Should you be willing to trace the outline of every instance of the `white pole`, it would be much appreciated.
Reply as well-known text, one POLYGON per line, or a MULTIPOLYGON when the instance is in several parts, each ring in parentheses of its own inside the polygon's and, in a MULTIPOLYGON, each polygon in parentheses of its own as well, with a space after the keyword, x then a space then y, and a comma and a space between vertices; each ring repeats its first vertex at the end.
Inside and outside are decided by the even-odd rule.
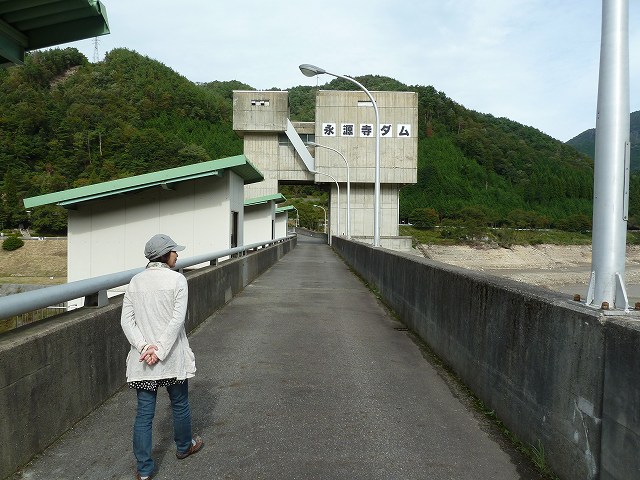
POLYGON ((303 64, 298 67, 304 75, 309 77, 321 74, 326 74, 347 80, 357 85, 360 89, 364 91, 371 101, 374 108, 376 123, 375 163, 374 196, 374 238, 373 247, 380 247, 380 122, 378 106, 373 96, 361 83, 350 77, 332 73, 314 65, 308 64, 303 64))
POLYGON ((628 310, 628 299, 624 283, 628 205, 630 137, 629 65, 628 0, 603 0, 601 45, 596 130, 596 145, 594 171, 594 189, 592 255, 592 272, 586 304, 601 307, 605 301, 612 308, 628 310))
MULTIPOLYGON (((327 231, 327 214, 326 209, 322 206, 314 204, 313 206, 317 208, 321 208, 323 210, 324 214, 324 232, 326 235, 327 231)), ((327 240, 329 244, 329 237, 327 240)))
POLYGON ((347 195, 346 230, 347 238, 351 239, 351 233, 350 206, 350 168, 346 158, 341 152, 331 147, 313 142, 307 142, 308 146, 324 148, 334 152, 340 155, 346 166, 346 175, 347 195))

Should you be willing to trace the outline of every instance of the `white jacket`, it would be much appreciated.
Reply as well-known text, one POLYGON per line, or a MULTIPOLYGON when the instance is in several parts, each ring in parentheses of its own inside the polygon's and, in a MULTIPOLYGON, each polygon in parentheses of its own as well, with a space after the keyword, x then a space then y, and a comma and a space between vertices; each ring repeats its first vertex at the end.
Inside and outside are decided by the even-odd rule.
POLYGON ((186 379, 194 376, 196 370, 194 354, 190 348, 184 325, 187 308, 188 286, 185 277, 179 273, 164 267, 152 265, 142 272, 134 276, 126 289, 122 305, 121 326, 131 345, 131 349, 127 357, 126 381, 157 380, 168 378, 186 379), (159 348, 156 352, 159 362, 151 366, 138 360, 146 344, 155 344, 159 348))

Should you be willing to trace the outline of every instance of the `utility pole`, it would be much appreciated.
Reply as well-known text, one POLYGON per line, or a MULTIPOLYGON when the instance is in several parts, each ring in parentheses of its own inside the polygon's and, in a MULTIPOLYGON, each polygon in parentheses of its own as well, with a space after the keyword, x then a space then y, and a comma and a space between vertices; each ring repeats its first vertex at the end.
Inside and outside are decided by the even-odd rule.
POLYGON ((98 37, 95 37, 93 41, 94 45, 93 62, 96 63, 99 61, 99 41, 98 37))

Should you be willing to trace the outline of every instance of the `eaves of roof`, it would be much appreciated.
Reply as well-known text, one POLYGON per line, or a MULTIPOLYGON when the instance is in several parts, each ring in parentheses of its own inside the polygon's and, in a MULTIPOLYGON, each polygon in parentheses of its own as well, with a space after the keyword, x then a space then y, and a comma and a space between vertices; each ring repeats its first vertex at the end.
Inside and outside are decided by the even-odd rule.
POLYGON ((265 204, 271 201, 278 203, 286 201, 286 198, 280 193, 272 194, 264 196, 244 200, 244 206, 251 206, 261 204, 265 204))
POLYGON ((98 36, 108 34, 109 30, 108 21, 105 6, 98 0, 0 0, 0 64, 24 63, 25 52, 37 49, 98 36))
POLYGON ((285 206, 276 208, 276 214, 280 213, 284 213, 286 212, 295 210, 295 207, 291 205, 289 205, 285 206))
POLYGON ((262 181, 264 177, 248 160, 243 154, 231 157, 199 163, 126 178, 76 188, 28 198, 23 201, 25 208, 29 208, 49 204, 55 204, 68 207, 83 202, 144 189, 156 186, 169 187, 173 184, 180 182, 209 176, 222 175, 223 171, 229 169, 241 177, 246 184, 262 181))

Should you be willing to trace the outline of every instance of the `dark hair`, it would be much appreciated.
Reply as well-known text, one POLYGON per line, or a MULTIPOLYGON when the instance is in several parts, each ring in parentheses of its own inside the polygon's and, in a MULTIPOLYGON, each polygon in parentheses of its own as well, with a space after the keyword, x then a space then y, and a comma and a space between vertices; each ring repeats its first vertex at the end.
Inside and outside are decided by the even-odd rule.
POLYGON ((156 262, 167 263, 171 254, 171 251, 170 251, 159 257, 154 258, 149 260, 151 262, 156 262))

